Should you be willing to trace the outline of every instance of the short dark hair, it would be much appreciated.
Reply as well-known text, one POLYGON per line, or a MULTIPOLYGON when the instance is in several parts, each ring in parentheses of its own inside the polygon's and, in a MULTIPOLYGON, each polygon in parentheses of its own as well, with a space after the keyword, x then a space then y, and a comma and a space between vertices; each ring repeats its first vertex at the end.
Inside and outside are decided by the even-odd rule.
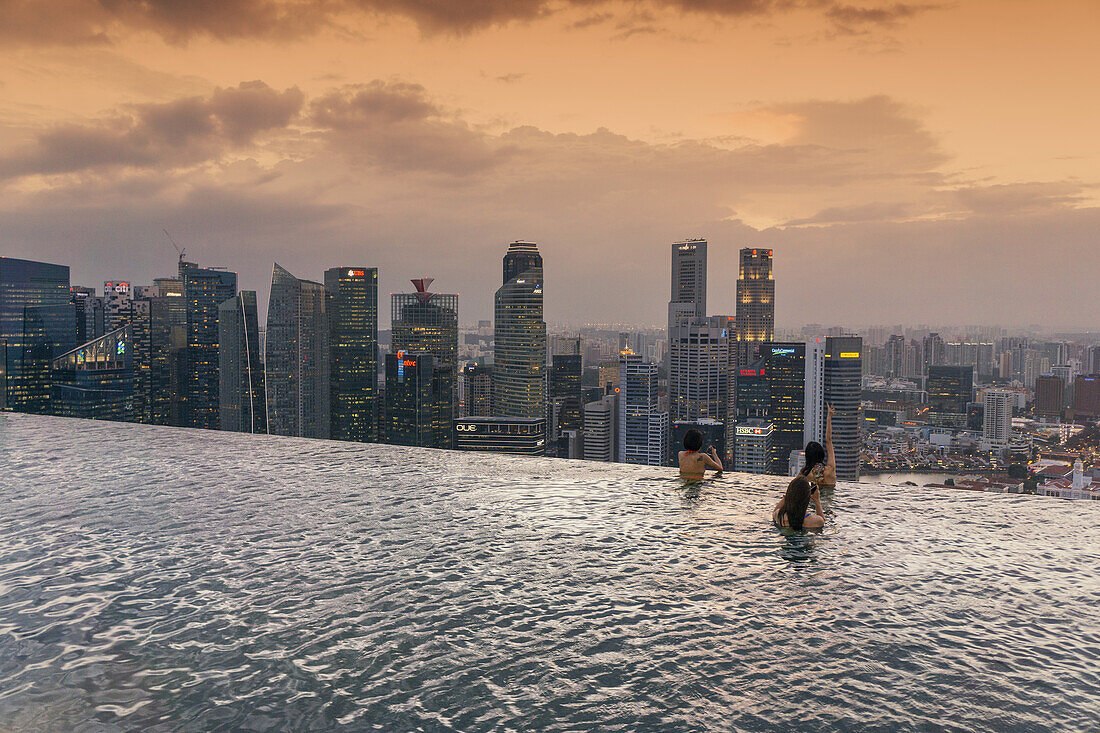
POLYGON ((684 436, 684 446, 686 450, 697 451, 702 447, 703 441, 702 433, 698 430, 694 429, 689 429, 684 436))

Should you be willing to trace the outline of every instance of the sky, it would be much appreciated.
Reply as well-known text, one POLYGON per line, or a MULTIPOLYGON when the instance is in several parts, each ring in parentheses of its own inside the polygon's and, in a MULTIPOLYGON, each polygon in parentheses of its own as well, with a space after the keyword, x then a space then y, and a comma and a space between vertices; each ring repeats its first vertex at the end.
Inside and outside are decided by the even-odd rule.
POLYGON ((176 255, 164 229, 201 265, 228 267, 266 303, 273 261, 302 278, 320 280, 328 266, 379 266, 382 328, 387 327, 388 293, 411 291, 410 278, 434 276, 433 290, 459 293, 461 321, 489 318, 508 241, 535 240, 544 256, 547 321, 658 324, 666 317, 671 243, 694 236, 710 240, 708 311, 732 315, 739 248, 774 249, 778 324, 967 324, 1100 329, 1100 4, 1094 0, 874 2, 863 0, 560 0, 0 0, 0 254, 70 264, 73 283, 100 287, 107 278, 143 283, 174 273, 176 255))

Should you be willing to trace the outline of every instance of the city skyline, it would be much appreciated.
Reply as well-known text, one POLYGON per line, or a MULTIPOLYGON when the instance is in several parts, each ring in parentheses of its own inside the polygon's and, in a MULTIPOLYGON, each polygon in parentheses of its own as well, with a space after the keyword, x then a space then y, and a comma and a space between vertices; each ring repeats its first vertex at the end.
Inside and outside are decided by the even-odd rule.
MULTIPOLYGON (((1096 96, 1070 92, 1088 86, 1100 53, 1085 33, 1099 21, 1095 3, 1065 2, 1041 10, 1023 3, 892 4, 692 2, 606 3, 488 3, 467 7, 375 2, 284 5, 265 1, 219 6, 113 5, 71 0, 64 23, 32 16, 32 3, 8 9, 0 39, 0 245, 9 256, 68 263, 86 286, 117 279, 149 283, 172 255, 165 228, 200 262, 228 266, 265 307, 271 261, 318 280, 326 262, 361 262, 380 269, 379 293, 401 292, 410 276, 445 273, 471 319, 493 310, 484 263, 501 243, 524 237, 539 242, 549 261, 547 320, 660 323, 662 305, 643 296, 660 285, 665 243, 695 236, 710 240, 711 272, 730 272, 742 247, 775 249, 779 326, 810 319, 849 324, 877 311, 882 322, 943 323, 962 313, 968 322, 1083 328, 1098 321, 1100 304, 1084 296, 1097 261, 1096 96), (621 263, 614 279, 604 273, 609 262, 621 263), (1026 27, 1027 50, 1013 40, 1026 27)), ((734 312, 733 289, 711 288, 711 312, 734 312)))

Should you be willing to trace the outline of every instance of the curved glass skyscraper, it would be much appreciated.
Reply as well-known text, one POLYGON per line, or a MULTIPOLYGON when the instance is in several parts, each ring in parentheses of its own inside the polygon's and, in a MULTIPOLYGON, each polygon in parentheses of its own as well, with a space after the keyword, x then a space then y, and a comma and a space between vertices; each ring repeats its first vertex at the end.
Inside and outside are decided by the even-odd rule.
POLYGON ((536 418, 546 418, 546 371, 547 335, 543 312, 543 261, 534 242, 515 241, 511 243, 503 261, 503 285, 495 294, 494 405, 494 411, 498 416, 536 418))

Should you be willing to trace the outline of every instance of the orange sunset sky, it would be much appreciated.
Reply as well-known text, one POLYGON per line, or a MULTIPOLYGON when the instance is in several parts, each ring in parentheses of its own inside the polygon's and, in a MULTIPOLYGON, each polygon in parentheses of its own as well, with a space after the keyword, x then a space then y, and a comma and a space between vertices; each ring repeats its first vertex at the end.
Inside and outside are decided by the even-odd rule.
POLYGON ((273 261, 310 280, 336 264, 380 267, 382 328, 388 327, 388 292, 409 289, 408 278, 434 275, 437 290, 460 293, 460 319, 489 318, 508 240, 537 240, 545 258, 548 321, 661 323, 668 297, 669 243, 688 236, 710 239, 710 312, 733 314, 737 248, 749 245, 775 249, 778 324, 994 324, 1084 328, 1100 326, 1100 4, 1094 0, 909 2, 806 0, 663 0, 625 3, 525 0, 320 0, 314 3, 261 0, 0 0, 0 254, 70 264, 73 283, 99 286, 112 277, 142 283, 174 272, 175 253, 161 230, 166 227, 199 264, 228 266, 265 302, 273 261))

